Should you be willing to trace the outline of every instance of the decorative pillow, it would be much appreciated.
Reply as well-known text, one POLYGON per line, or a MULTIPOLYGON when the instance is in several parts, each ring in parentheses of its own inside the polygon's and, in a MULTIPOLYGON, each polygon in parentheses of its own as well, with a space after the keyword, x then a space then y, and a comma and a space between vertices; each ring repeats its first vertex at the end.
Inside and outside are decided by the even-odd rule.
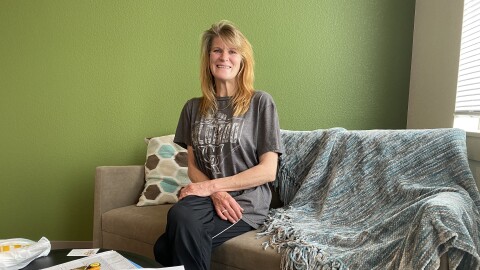
POLYGON ((145 167, 145 187, 136 206, 141 206, 154 205, 178 202, 178 194, 181 188, 185 186, 191 182, 188 177, 187 162, 187 150, 173 142, 174 135, 161 136, 163 137, 146 138, 144 142, 148 143, 145 167))

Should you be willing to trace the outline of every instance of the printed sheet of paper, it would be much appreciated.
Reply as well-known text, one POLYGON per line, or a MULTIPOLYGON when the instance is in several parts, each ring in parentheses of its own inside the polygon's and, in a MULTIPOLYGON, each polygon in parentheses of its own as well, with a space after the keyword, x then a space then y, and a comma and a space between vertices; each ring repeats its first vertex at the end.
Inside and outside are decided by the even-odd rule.
POLYGON ((100 263, 101 267, 101 270, 138 269, 135 265, 116 251, 107 251, 103 252, 83 258, 51 267, 44 269, 53 270, 73 270, 82 269, 90 264, 95 263, 100 263))
POLYGON ((184 266, 173 266, 175 267, 171 267, 155 268, 141 268, 144 270, 185 270, 184 266))
POLYGON ((98 247, 97 249, 73 249, 66 255, 69 256, 90 256, 95 254, 99 251, 98 247))

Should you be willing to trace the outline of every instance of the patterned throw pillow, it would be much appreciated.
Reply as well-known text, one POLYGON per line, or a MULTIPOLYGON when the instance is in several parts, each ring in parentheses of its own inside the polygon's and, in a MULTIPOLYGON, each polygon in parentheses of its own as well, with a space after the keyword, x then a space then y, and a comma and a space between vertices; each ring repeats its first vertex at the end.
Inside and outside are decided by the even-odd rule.
POLYGON ((169 135, 165 136, 145 139, 148 144, 145 167, 145 179, 146 181, 144 189, 136 206, 141 206, 154 205, 178 202, 178 194, 181 188, 190 183, 188 176, 187 163, 187 150, 172 142, 175 135, 169 135))

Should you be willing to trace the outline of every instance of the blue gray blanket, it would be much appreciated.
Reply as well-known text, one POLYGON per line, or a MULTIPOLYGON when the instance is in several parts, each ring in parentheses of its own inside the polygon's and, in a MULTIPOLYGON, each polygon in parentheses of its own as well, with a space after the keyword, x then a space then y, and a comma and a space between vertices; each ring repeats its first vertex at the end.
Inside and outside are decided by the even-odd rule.
POLYGON ((467 161, 465 142, 465 132, 456 129, 348 131, 340 128, 313 131, 281 131, 286 151, 281 159, 276 185, 286 206, 272 211, 258 236, 270 235, 269 242, 265 243, 266 247, 277 248, 283 252, 281 269, 437 269, 440 263, 440 256, 447 252, 451 269, 479 269, 480 196, 467 161))

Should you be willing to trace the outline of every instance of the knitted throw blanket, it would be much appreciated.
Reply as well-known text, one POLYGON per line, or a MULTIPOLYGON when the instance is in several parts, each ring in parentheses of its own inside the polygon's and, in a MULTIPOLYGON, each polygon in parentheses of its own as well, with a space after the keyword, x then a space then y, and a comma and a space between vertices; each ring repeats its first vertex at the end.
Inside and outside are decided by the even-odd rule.
POLYGON ((285 207, 272 210, 258 236, 270 235, 264 248, 272 247, 282 251, 281 269, 438 269, 440 262, 440 256, 447 252, 450 269, 479 269, 480 196, 467 161, 465 141, 465 132, 455 129, 349 131, 339 128, 325 130, 305 131, 281 131, 285 152, 281 159, 278 176, 275 182, 285 207))

